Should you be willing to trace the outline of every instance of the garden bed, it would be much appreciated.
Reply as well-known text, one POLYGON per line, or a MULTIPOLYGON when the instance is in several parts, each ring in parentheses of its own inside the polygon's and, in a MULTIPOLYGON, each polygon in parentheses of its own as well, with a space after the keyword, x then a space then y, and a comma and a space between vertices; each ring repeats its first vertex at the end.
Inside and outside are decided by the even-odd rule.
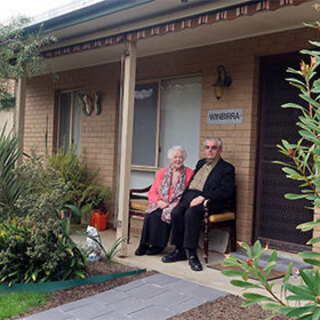
MULTIPOLYGON (((245 301, 241 297, 234 295, 226 295, 228 296, 221 297, 214 301, 203 304, 188 311, 179 315, 170 318, 170 320, 195 320, 193 319, 202 320, 265 320, 272 314, 262 309, 261 305, 252 305, 245 308, 241 307, 241 304, 245 301)), ((284 316, 278 316, 273 319, 276 320, 287 320, 288 318, 284 316)))

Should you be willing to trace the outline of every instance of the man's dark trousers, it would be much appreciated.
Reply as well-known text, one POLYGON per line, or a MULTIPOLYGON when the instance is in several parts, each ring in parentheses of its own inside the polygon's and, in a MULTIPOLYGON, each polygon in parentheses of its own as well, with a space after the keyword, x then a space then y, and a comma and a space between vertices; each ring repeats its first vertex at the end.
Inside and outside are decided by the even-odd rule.
POLYGON ((200 233, 202 221, 204 216, 205 211, 203 205, 198 205, 190 208, 190 202, 195 198, 200 195, 201 192, 196 190, 188 190, 184 195, 182 200, 180 204, 172 211, 171 215, 172 235, 172 239, 171 243, 178 248, 182 248, 182 247, 187 249, 196 250, 198 246, 198 241, 200 233))

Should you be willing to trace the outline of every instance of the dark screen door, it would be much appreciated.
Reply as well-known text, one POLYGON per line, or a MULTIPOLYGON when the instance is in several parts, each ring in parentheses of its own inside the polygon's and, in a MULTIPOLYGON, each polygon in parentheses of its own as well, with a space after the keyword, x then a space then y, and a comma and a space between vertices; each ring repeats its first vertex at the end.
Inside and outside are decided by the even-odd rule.
POLYGON ((295 124, 299 115, 298 111, 294 109, 283 109, 280 105, 289 102, 303 103, 298 97, 299 90, 290 85, 284 80, 290 76, 285 70, 290 66, 298 69, 299 59, 300 57, 296 54, 285 55, 265 58, 261 59, 260 102, 260 126, 259 139, 258 168, 256 196, 256 238, 264 242, 268 241, 272 246, 292 251, 298 251, 306 248, 305 244, 311 237, 311 233, 302 232, 296 229, 296 226, 301 223, 312 220, 313 211, 307 208, 311 203, 306 200, 286 200, 283 194, 290 193, 297 193, 299 188, 295 181, 287 179, 280 165, 273 164, 272 161, 277 160, 287 160, 287 158, 280 153, 276 145, 281 143, 281 139, 285 139, 291 143, 296 143, 299 139, 298 130, 295 124))

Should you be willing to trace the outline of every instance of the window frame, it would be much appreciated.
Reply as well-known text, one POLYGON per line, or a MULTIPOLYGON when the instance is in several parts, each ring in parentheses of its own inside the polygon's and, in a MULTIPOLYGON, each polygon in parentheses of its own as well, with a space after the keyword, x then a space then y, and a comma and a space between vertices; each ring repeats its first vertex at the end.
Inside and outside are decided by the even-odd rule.
POLYGON ((203 73, 199 72, 194 73, 179 75, 164 77, 153 78, 144 80, 140 80, 136 81, 135 86, 137 85, 154 83, 158 83, 158 88, 157 111, 157 130, 156 137, 155 160, 155 165, 153 166, 139 165, 135 165, 131 164, 131 171, 140 171, 155 172, 159 170, 160 153, 161 123, 161 110, 162 86, 162 82, 169 80, 180 79, 185 79, 195 77, 203 77, 203 73))
POLYGON ((160 130, 161 118, 160 120, 161 114, 161 80, 159 79, 152 79, 148 80, 142 81, 137 81, 135 85, 152 84, 152 83, 157 84, 158 89, 157 106, 156 105, 157 111, 157 119, 156 123, 157 127, 156 129, 156 133, 155 150, 154 148, 155 156, 155 161, 154 166, 142 165, 135 165, 131 164, 131 170, 138 171, 146 171, 155 172, 158 170, 159 164, 159 159, 160 137, 160 130))
MULTIPOLYGON (((70 94, 70 103, 71 107, 70 114, 70 118, 69 139, 69 149, 74 146, 73 145, 74 137, 73 138, 74 124, 74 116, 75 102, 74 95, 76 92, 80 92, 81 90, 80 88, 77 88, 73 89, 61 90, 57 92, 57 126, 56 143, 57 149, 61 148, 60 141, 61 118, 61 98, 62 94, 70 94)), ((79 156, 81 153, 81 135, 79 138, 79 148, 80 152, 79 156)), ((82 117, 80 117, 80 125, 81 127, 82 117)))

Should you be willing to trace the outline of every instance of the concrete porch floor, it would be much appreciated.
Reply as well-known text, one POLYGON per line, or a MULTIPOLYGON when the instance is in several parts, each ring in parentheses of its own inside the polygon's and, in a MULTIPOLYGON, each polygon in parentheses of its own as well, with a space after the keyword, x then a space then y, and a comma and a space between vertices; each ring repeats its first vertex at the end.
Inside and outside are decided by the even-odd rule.
MULTIPOLYGON (((166 254, 172 251, 173 247, 169 246, 166 248, 164 252, 156 256, 135 256, 134 252, 137 247, 140 239, 132 234, 128 248, 128 255, 125 257, 116 257, 114 260, 124 264, 139 268, 145 268, 148 270, 154 270, 164 274, 173 276, 199 284, 207 286, 216 289, 226 291, 232 294, 240 295, 244 291, 230 284, 230 280, 234 278, 226 277, 219 271, 209 268, 205 265, 202 257, 203 255, 203 251, 199 249, 199 257, 203 265, 203 271, 199 272, 195 272, 190 269, 187 261, 185 261, 169 264, 165 264, 161 262, 161 257, 166 254)), ((109 229, 100 233, 104 247, 108 248, 113 244, 116 239, 116 231, 109 229)), ((214 264, 223 262, 224 257, 221 253, 217 253, 210 251, 209 254, 209 264, 214 264)), ((86 240, 85 236, 77 234, 71 234, 75 242, 84 246, 86 240)), ((275 283, 274 287, 276 292, 280 293, 280 285, 283 279, 279 279, 274 281, 275 283)), ((291 281, 299 281, 297 277, 291 281)), ((251 293, 254 290, 250 290, 251 293)))

